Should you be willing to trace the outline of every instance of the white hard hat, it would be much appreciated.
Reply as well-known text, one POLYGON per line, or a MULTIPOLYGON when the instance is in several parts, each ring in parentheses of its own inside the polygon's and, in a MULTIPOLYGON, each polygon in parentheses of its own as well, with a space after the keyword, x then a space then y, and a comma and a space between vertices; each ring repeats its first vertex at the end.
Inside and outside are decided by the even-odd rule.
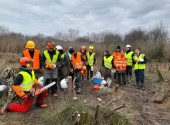
POLYGON ((57 50, 62 50, 63 49, 62 46, 58 45, 56 47, 57 50))
POLYGON ((44 86, 44 77, 42 75, 39 79, 38 77, 38 82, 40 86, 44 86))
POLYGON ((3 90, 7 89, 7 86, 5 85, 0 85, 0 91, 5 91, 3 90))
POLYGON ((68 80, 64 78, 65 79, 62 79, 60 83, 61 87, 61 88, 66 89, 67 87, 67 82, 68 80))
POLYGON ((126 45, 127 48, 131 48, 131 45, 126 45))

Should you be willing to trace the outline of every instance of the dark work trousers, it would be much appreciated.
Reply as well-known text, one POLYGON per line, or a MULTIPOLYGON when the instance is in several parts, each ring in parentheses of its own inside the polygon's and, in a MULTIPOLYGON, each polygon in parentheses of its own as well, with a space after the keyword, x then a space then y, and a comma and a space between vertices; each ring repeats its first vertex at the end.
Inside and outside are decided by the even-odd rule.
POLYGON ((78 89, 82 87, 82 78, 81 71, 79 70, 74 70, 74 79, 76 76, 76 80, 75 83, 76 89, 78 89))
POLYGON ((132 76, 132 66, 127 66, 126 69, 126 74, 128 77, 128 75, 132 76))
POLYGON ((144 69, 138 69, 138 70, 135 70, 135 76, 136 76, 136 84, 138 87, 139 85, 142 87, 144 86, 144 69), (141 82, 139 83, 139 82, 141 82), (141 84, 140 84, 141 83, 141 84))
POLYGON ((107 79, 108 77, 111 78, 111 69, 103 67, 103 73, 104 79, 107 79))
POLYGON ((126 71, 122 72, 120 72, 116 71, 117 75, 117 81, 120 86, 123 82, 123 85, 126 85, 126 71))
POLYGON ((57 85, 58 81, 57 78, 53 78, 53 79, 46 78, 45 83, 45 85, 47 85, 51 82, 49 81, 54 82, 55 80, 56 84, 55 84, 48 90, 52 92, 50 93, 53 94, 57 93, 58 88, 57 85))
POLYGON ((91 71, 91 66, 87 65, 86 64, 87 74, 87 80, 91 79, 93 76, 93 71, 91 71))

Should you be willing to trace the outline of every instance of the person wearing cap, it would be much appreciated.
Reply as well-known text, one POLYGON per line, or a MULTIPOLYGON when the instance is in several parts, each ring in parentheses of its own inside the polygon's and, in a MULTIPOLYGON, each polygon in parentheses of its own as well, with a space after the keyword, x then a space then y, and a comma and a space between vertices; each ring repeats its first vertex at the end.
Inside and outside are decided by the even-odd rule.
POLYGON ((83 67, 83 63, 84 59, 82 54, 81 53, 77 51, 76 53, 75 50, 73 54, 72 52, 71 59, 71 63, 72 65, 71 66, 73 70, 74 75, 74 79, 76 77, 75 85, 76 87, 77 94, 81 94, 82 88, 82 76, 81 71, 83 67))
POLYGON ((42 68, 41 63, 41 57, 40 50, 36 49, 35 48, 35 43, 33 41, 29 40, 26 44, 25 47, 27 47, 23 50, 23 54, 22 57, 28 57, 31 61, 32 59, 33 65, 33 67, 32 67, 35 73, 36 78, 40 77, 41 75, 42 68))
POLYGON ((74 52, 74 49, 71 47, 69 47, 67 53, 68 56, 70 61, 70 67, 71 65, 70 70, 69 76, 73 77, 72 78, 73 81, 74 76, 73 72, 73 68, 71 62, 71 56, 74 52))
MULTIPOLYGON (((87 60, 86 51, 86 47, 85 46, 81 46, 80 51, 81 55, 82 53, 83 61, 83 66, 85 70, 83 71, 86 72, 86 66, 87 60)), ((84 77, 88 74, 85 73, 84 75, 82 71, 82 79, 84 82, 84 77)))
MULTIPOLYGON (((118 45, 116 48, 116 50, 113 54, 112 52, 113 60, 114 62, 116 58, 121 55, 121 47, 118 45)), ((116 72, 115 71, 114 76, 115 80, 117 76, 116 72)), ((114 67, 115 69, 115 66, 114 67)))
POLYGON ((44 80, 46 85, 50 83, 51 80, 51 82, 55 81, 56 83, 56 84, 52 86, 49 90, 49 93, 54 96, 57 97, 58 95, 57 89, 59 92, 58 77, 58 67, 60 67, 61 66, 60 61, 60 55, 59 51, 56 50, 56 46, 55 46, 54 42, 50 41, 47 41, 46 44, 46 50, 43 51, 41 60, 43 68, 44 74, 44 80))
POLYGON ((120 55, 116 57, 115 56, 114 63, 114 64, 116 68, 117 78, 118 76, 117 80, 119 85, 121 85, 123 82, 123 85, 126 85, 126 72, 127 60, 125 56, 123 51, 121 51, 120 55))
POLYGON ((68 77, 70 72, 70 61, 69 57, 66 52, 65 53, 62 47, 63 46, 57 45, 56 47, 57 51, 59 51, 61 59, 60 58, 60 63, 61 65, 58 70, 58 80, 59 82, 64 78, 68 77))
POLYGON ((126 75, 127 83, 131 83, 132 76, 132 72, 133 60, 134 53, 131 49, 131 45, 126 45, 126 50, 125 55, 127 59, 128 63, 126 69, 126 75))
POLYGON ((147 61, 147 59, 145 55, 146 54, 143 54, 141 53, 139 48, 136 48, 135 50, 135 54, 133 58, 134 62, 134 68, 136 79, 136 83, 137 89, 141 89, 144 90, 145 89, 144 86, 144 73, 147 61))
POLYGON ((110 54, 109 50, 105 50, 104 52, 104 56, 102 60, 102 68, 103 66, 102 70, 104 78, 104 79, 111 78, 111 70, 114 66, 113 56, 110 54))
POLYGON ((93 46, 89 46, 89 50, 86 54, 87 58, 87 65, 86 63, 87 71, 87 80, 90 80, 93 76, 94 67, 96 60, 95 54, 94 51, 94 47, 93 46))

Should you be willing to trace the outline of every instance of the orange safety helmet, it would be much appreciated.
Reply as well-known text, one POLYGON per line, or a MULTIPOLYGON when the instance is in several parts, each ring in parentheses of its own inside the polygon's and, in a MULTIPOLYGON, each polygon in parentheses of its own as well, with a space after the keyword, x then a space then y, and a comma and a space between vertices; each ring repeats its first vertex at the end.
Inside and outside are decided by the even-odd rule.
POLYGON ((97 91, 101 89, 100 88, 99 84, 95 84, 93 87, 93 91, 97 91))
POLYGON ((81 46, 81 50, 86 50, 86 47, 85 46, 81 46))
POLYGON ((47 49, 55 49, 55 45, 54 42, 50 41, 47 41, 46 45, 47 49))
POLYGON ((20 66, 26 66, 26 63, 30 63, 32 61, 27 57, 24 57, 20 58, 20 62, 19 60, 20 66))

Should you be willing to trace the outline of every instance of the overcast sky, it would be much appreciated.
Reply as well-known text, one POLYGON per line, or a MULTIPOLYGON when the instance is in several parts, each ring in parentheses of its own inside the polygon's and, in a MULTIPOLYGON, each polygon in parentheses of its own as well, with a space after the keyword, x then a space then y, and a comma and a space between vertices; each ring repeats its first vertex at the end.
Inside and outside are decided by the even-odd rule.
POLYGON ((160 20, 165 26, 170 27, 170 0, 0 0, 0 25, 4 25, 12 31, 21 33, 29 35, 34 35, 38 33, 41 33, 45 35, 52 35, 59 31, 66 32, 70 28, 79 30, 81 34, 86 35, 84 34, 95 32, 97 33, 102 31, 109 30, 123 34, 131 30, 132 28, 139 27, 149 28, 150 27, 160 23, 160 20))

